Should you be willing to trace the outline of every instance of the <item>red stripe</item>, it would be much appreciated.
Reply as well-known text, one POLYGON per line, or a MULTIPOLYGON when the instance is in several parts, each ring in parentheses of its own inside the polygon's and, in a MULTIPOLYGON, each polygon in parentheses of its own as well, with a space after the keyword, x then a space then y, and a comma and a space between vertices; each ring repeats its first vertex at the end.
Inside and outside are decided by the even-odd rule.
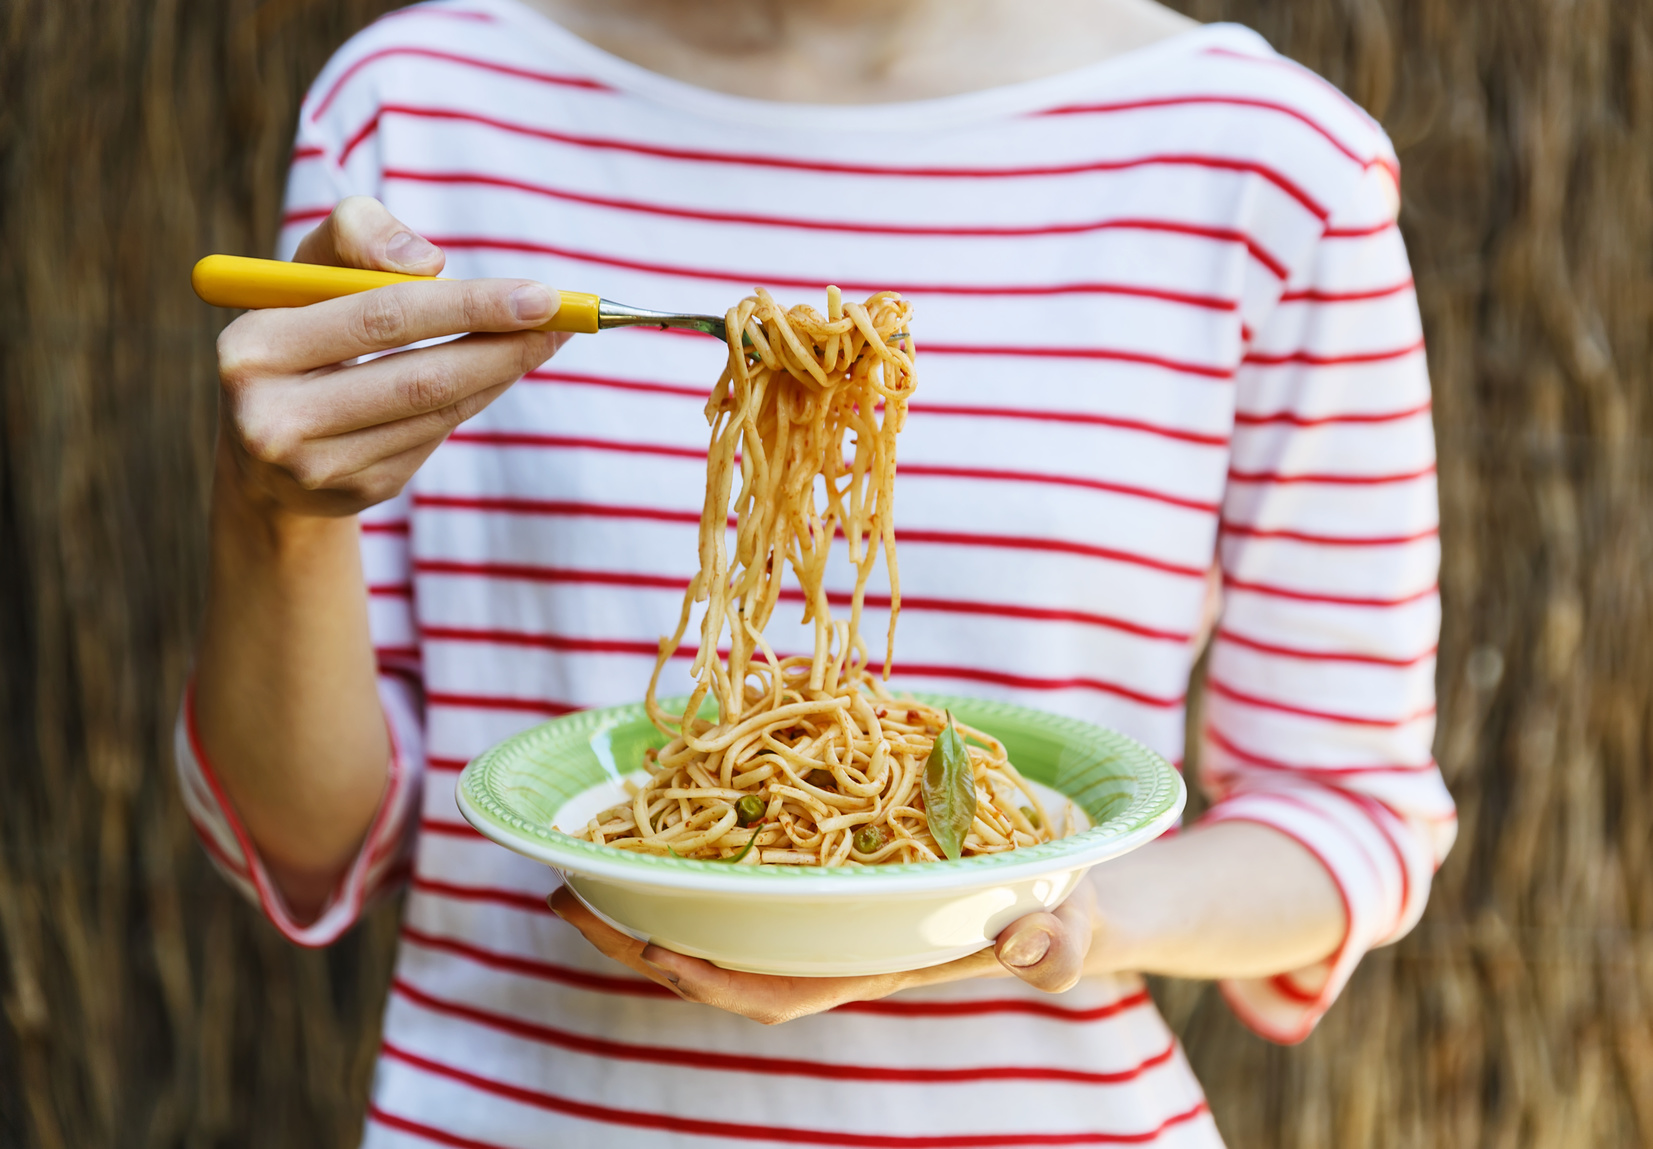
POLYGON ((685 459, 704 463, 708 453, 704 448, 617 441, 526 432, 488 431, 457 431, 449 435, 448 441, 453 442, 556 449, 584 449, 685 459))
POLYGON ((467 886, 416 876, 410 879, 410 888, 419 893, 464 901, 492 903, 538 914, 551 915, 547 901, 550 891, 540 897, 519 891, 492 888, 467 886))
POLYGON ((1215 513, 1221 508, 1219 503, 1193 499, 1140 487, 1093 478, 985 468, 972 468, 910 463, 900 466, 901 473, 910 476, 949 478, 1056 485, 1092 490, 1148 500, 1206 513, 1215 513))
POLYGON ((1303 290, 1283 293, 1280 298, 1280 302, 1297 302, 1301 301, 1331 303, 1367 300, 1395 295, 1412 289, 1415 285, 1414 279, 1409 277, 1399 283, 1388 287, 1354 291, 1330 292, 1315 290, 1303 290))
POLYGON ((386 534, 407 535, 410 531, 410 525, 407 521, 391 522, 380 522, 364 521, 359 523, 359 530, 366 534, 386 534))
POLYGON ((444 574, 521 580, 538 582, 628 586, 670 590, 681 593, 690 581, 688 577, 660 576, 622 572, 594 571, 505 563, 448 561, 420 559, 414 563, 415 572, 423 574, 444 574))
POLYGON ((394 584, 368 584, 367 588, 369 595, 384 597, 411 598, 413 594, 413 586, 409 583, 396 583, 394 584))
POLYGON ((914 664, 902 661, 897 663, 898 671, 905 676, 934 677, 989 683, 1018 689, 1049 691, 1072 689, 1086 689, 1119 697, 1148 706, 1168 709, 1182 705, 1186 698, 1185 693, 1163 698, 1143 693, 1118 684, 1087 677, 1050 678, 1026 676, 991 670, 914 664))
POLYGON ((542 370, 531 371, 523 377, 526 381, 594 386, 613 389, 680 396, 703 401, 709 396, 709 388, 704 386, 687 386, 644 381, 618 379, 578 373, 542 370))
MULTIPOLYGON (((1227 435, 1185 430, 1109 415, 1080 412, 937 404, 918 399, 909 408, 910 415, 938 415, 997 420, 1013 419, 1097 426, 1143 433, 1193 444, 1222 447, 1228 444, 1227 435)), ((664 394, 704 401, 710 392, 705 386, 688 386, 636 380, 623 380, 577 373, 540 370, 524 376, 526 381, 591 386, 636 392, 664 394)))
POLYGON ((1347 475, 1322 473, 1284 474, 1277 472, 1245 472, 1230 470, 1228 476, 1230 482, 1282 484, 1306 483, 1332 485, 1377 485, 1407 482, 1435 474, 1438 466, 1432 462, 1425 466, 1408 472, 1383 475, 1347 475))
POLYGON ((957 1017, 999 1014, 1025 1014, 1071 1023, 1101 1021, 1151 1004, 1151 999, 1145 989, 1100 1006, 1080 1008, 1060 1006, 1043 1001, 1012 998, 956 1001, 914 1001, 890 999, 847 1003, 838 1007, 838 1011, 913 1017, 957 1017))
POLYGON ((1426 400, 1414 407, 1392 412, 1362 413, 1347 413, 1310 417, 1300 416, 1290 411, 1259 414, 1236 412, 1234 419, 1237 426, 1245 425, 1280 424, 1301 427, 1314 427, 1335 424, 1362 424, 1398 421, 1429 412, 1431 408, 1431 400, 1426 400))
POLYGON ((1280 529, 1263 529, 1225 521, 1221 525, 1221 534, 1232 537, 1282 540, 1320 546, 1363 547, 1405 545, 1436 537, 1440 534, 1438 525, 1408 535, 1353 537, 1320 535, 1280 529))
POLYGON ((426 704, 459 708, 524 712, 556 717, 571 713, 581 708, 570 704, 547 700, 437 692, 426 692, 426 704))
POLYGON ((392 992, 425 1009, 530 1041, 609 1060, 676 1066, 712 1071, 850 1081, 937 1083, 1020 1080, 1069 1082, 1088 1085, 1112 1085, 1134 1080, 1148 1070, 1171 1061, 1177 1049, 1174 1040, 1162 1050, 1126 1070, 1099 1072, 1032 1066, 988 1066, 946 1069, 921 1069, 724 1053, 700 1048, 688 1049, 615 1041, 524 1020, 429 994, 401 977, 392 982, 392 992))
POLYGON ((1398 220, 1387 219, 1375 224, 1355 226, 1327 227, 1323 233, 1323 239, 1344 239, 1365 238, 1379 234, 1398 227, 1398 220))
MULTIPOLYGON (((1103 1020, 1152 1004, 1147 990, 1141 990, 1101 1006, 1073 1008, 1037 999, 999 998, 956 1001, 917 1001, 894 998, 841 1004, 834 1011, 910 1017, 965 1017, 1008 1014, 1026 1014, 1069 1023, 1087 1023, 1103 1020)), ((486 950, 463 941, 426 934, 404 924, 403 936, 419 945, 438 950, 492 968, 598 992, 679 999, 663 987, 637 977, 592 974, 569 966, 486 950)), ((415 889, 430 884, 414 880, 415 889)), ((550 911, 540 902, 536 907, 550 911)))
MULTIPOLYGON (((1142 1133, 1079 1132, 1075 1133, 943 1134, 902 1135, 857 1133, 716 1121, 609 1107, 504 1083, 420 1056, 384 1040, 381 1055, 432 1074, 514 1102, 584 1120, 625 1127, 667 1130, 685 1134, 748 1141, 777 1141, 785 1143, 864 1147, 871 1149, 968 1149, 1007 1146, 1108 1144, 1139 1144, 1153 1141, 1167 1129, 1205 1113, 1207 1104, 1202 1100, 1186 1112, 1169 1117, 1155 1129, 1142 1133)), ((497 1149, 485 1143, 454 1136, 387 1113, 374 1104, 368 1112, 372 1119, 446 1144, 472 1149, 497 1149)))
MULTIPOLYGON (((680 577, 532 566, 521 564, 419 560, 413 565, 417 573, 443 574, 557 583, 630 586, 681 592, 689 581, 687 576, 680 577)), ((903 612, 928 611, 1080 623, 1117 630, 1152 639, 1181 643, 1191 640, 1192 633, 1150 627, 1125 619, 1076 609, 1050 608, 902 595, 903 612)), ((890 607, 889 595, 866 595, 864 599, 865 607, 879 611, 890 607)), ((788 588, 780 593, 784 601, 803 602, 802 591, 788 588)), ((831 593, 828 597, 835 607, 849 604, 851 597, 848 593, 831 593)))
MULTIPOLYGON (((573 967, 485 950, 455 939, 428 934, 404 924, 401 930, 402 938, 419 946, 465 959, 488 968, 549 981, 592 992, 681 1000, 667 988, 641 978, 590 973, 573 967)), ((536 907, 550 913, 542 902, 536 907)))
POLYGON ((459 10, 448 10, 422 5, 415 8, 403 9, 387 13, 374 22, 378 23, 412 17, 420 18, 429 17, 439 17, 485 23, 494 23, 494 18, 488 13, 459 10))
POLYGON ((314 208, 288 211, 282 217, 282 227, 287 227, 299 224, 308 223, 327 218, 332 213, 332 208, 314 208))
MULTIPOLYGON (((1018 419, 1069 424, 1092 425, 1139 432, 1184 442, 1220 447, 1228 445, 1228 436, 1221 434, 1214 434, 1170 428, 1141 421, 1092 413, 934 404, 918 400, 910 407, 910 414, 955 416, 994 419, 1018 419)), ((930 351, 927 343, 924 351, 930 351)))
POLYGON ((1218 630, 1217 636, 1220 640, 1266 654, 1301 660, 1347 662, 1394 667, 1411 667, 1434 658, 1439 646, 1432 646, 1418 655, 1406 657, 1392 657, 1336 651, 1307 650, 1266 643, 1239 634, 1224 626, 1218 630))
POLYGON ((700 517, 699 511, 682 511, 549 500, 522 499, 509 497, 474 497, 416 494, 413 499, 413 506, 516 514, 634 519, 699 525, 700 517))
POLYGON ((1326 792, 1353 806, 1371 821, 1389 848, 1399 876, 1401 889, 1395 916, 1384 937, 1392 937, 1399 928, 1407 913, 1411 897, 1411 884, 1408 864, 1403 848, 1386 820, 1391 817, 1401 820, 1388 806, 1361 794, 1333 788, 1326 792))
POLYGON ((1409 594, 1388 598, 1378 598, 1305 591, 1239 579, 1225 570, 1223 574, 1223 586, 1225 590, 1237 590, 1292 600, 1355 607, 1389 608, 1407 605, 1438 595, 1438 583, 1409 594))
POLYGON ((386 114, 478 124, 515 134, 585 148, 622 152, 664 159, 834 174, 916 178, 973 179, 1025 178, 1112 172, 1155 166, 1185 167, 1253 174, 1276 186, 1324 223, 1330 213, 1286 175, 1255 161, 1226 157, 1176 153, 1154 154, 1127 159, 1082 161, 1078 163, 1009 167, 923 167, 853 163, 678 148, 555 131, 454 109, 385 104, 358 130, 340 158, 341 165, 355 146, 368 135, 386 114))
POLYGON ((323 147, 313 145, 295 146, 290 157, 290 164, 319 157, 325 154, 323 147))
POLYGON ((419 822, 419 832, 445 836, 465 838, 482 837, 468 822, 462 821, 453 822, 426 817, 419 822))
POLYGON ((252 884, 247 866, 225 853, 210 828, 186 808, 186 815, 195 831, 199 842, 212 859, 229 872, 242 880, 252 884))
POLYGON ((469 759, 440 757, 427 757, 426 764, 428 769, 442 771, 459 771, 468 763, 469 759))
MULTIPOLYGON (((926 611, 1020 618, 1042 621, 1070 622, 1116 630, 1151 639, 1179 643, 1191 641, 1192 633, 1146 626, 1123 618, 1074 609, 1050 608, 902 595, 902 611, 926 611)), ((867 595, 864 600, 867 607, 873 609, 887 609, 890 604, 889 596, 867 595)), ((828 597, 834 605, 845 605, 851 600, 848 594, 833 594, 828 597)), ((782 597, 790 601, 803 602, 802 592, 782 591, 782 597)))
MULTIPOLYGON (((1223 57, 1250 64, 1290 72, 1300 79, 1307 80, 1333 97, 1359 118, 1377 128, 1377 122, 1369 113, 1334 84, 1292 60, 1275 57, 1261 57, 1223 47, 1204 48, 1204 54, 1223 57)), ((1391 172, 1399 183, 1399 170, 1395 162, 1381 155, 1374 156, 1361 162, 1364 168, 1378 163, 1391 172)))
POLYGON ((929 530, 903 529, 898 533, 902 543, 968 546, 1074 554, 1139 566, 1185 577, 1205 579, 1207 568, 1172 563, 1154 558, 1091 544, 1070 540, 929 530))
POLYGON ((1359 155, 1330 132, 1327 128, 1297 109, 1281 103, 1253 98, 1212 95, 1192 95, 1123 102, 1069 106, 1052 109, 1044 114, 1050 115, 1069 114, 1111 113, 1191 105, 1217 105, 1242 107, 1277 112, 1298 120, 1321 136, 1346 157, 1363 166, 1367 163, 1359 155))
MULTIPOLYGON (((903 544, 932 544, 1067 553, 1145 567, 1178 576, 1205 579, 1206 568, 1168 562, 1160 559, 1076 541, 1031 537, 975 534, 948 531, 904 529, 899 534, 903 544)), ((413 499, 414 506, 517 514, 634 519, 699 524, 699 512, 500 497, 475 497, 416 494, 413 499)))
MULTIPOLYGON (((689 267, 631 259, 526 240, 483 236, 431 236, 425 238, 444 249, 503 251, 549 256, 601 266, 697 280, 749 285, 756 283, 792 289, 819 290, 821 279, 758 272, 689 267)), ((873 283, 842 279, 837 283, 845 292, 870 293, 886 289, 906 295, 950 295, 980 297, 1040 297, 1060 295, 1105 295, 1147 298, 1217 311, 1234 311, 1238 305, 1232 300, 1143 286, 1095 281, 1055 284, 998 285, 873 283)), ((1195 373, 1208 374, 1217 369, 1194 367, 1195 373)), ((1120 352, 1100 357, 1130 356, 1134 353, 1120 352)), ((935 352, 935 344, 925 344, 925 351, 935 352)))
POLYGON ((1424 774, 1433 772, 1438 768, 1433 759, 1421 765, 1379 765, 1335 767, 1290 763, 1266 757, 1239 746, 1216 729, 1208 727, 1205 733, 1210 740, 1229 754, 1250 765, 1265 769, 1314 776, 1354 776, 1374 774, 1424 774))
MULTIPOLYGON (((902 663, 897 666, 904 675, 990 683, 1025 690, 1085 689, 1124 698, 1150 707, 1171 708, 1182 704, 1186 696, 1160 697, 1143 693, 1118 684, 1090 677, 1049 678, 1026 676, 988 669, 902 663)), ((422 634, 427 640, 482 643, 580 653, 625 655, 652 658, 658 655, 658 645, 653 641, 585 638, 497 629, 445 627, 426 627, 422 634)), ((465 705, 501 709, 528 709, 532 704, 516 699, 497 699, 486 696, 467 695, 465 705)), ((685 645, 674 651, 674 657, 686 659, 696 657, 696 648, 685 645)), ((432 702, 447 702, 460 696, 431 694, 426 697, 432 702)), ((875 662, 868 667, 876 672, 883 668, 875 662)))
POLYGON ((993 238, 1083 234, 1117 230, 1144 231, 1173 234, 1240 245, 1281 280, 1287 277, 1288 269, 1246 234, 1235 230, 1168 220, 1124 218, 1077 222, 1022 225, 951 225, 885 224, 848 220, 823 220, 694 209, 583 193, 530 182, 471 172, 416 172, 403 169, 385 169, 384 178, 426 183, 474 185, 519 191, 551 199, 644 214, 719 223, 847 233, 923 237, 993 238))
POLYGON ((1410 355, 1424 349, 1424 340, 1420 338, 1412 344, 1399 348, 1368 352, 1337 355, 1319 355, 1304 351, 1279 354, 1248 353, 1244 358, 1245 363, 1262 366, 1275 366, 1294 363, 1315 366, 1330 366, 1360 364, 1393 360, 1410 355))
MULTIPOLYGON (((638 655, 652 658, 657 655, 658 645, 655 641, 583 638, 498 629, 446 627, 432 626, 422 630, 426 640, 463 642, 525 647, 584 653, 638 655)), ((683 646, 675 654, 683 658, 694 658, 695 648, 683 646)))
POLYGON ((1258 708, 1341 724, 1390 729, 1398 728, 1435 714, 1437 709, 1433 702, 1411 714, 1397 719, 1379 718, 1302 708, 1240 692, 1208 674, 1207 688, 1220 695, 1242 704, 1258 708))
MULTIPOLYGON (((904 475, 914 476, 1057 485, 1098 491, 1154 501, 1206 513, 1214 513, 1220 508, 1218 503, 1193 499, 1140 487, 1093 478, 987 468, 972 468, 910 463, 899 468, 904 475)), ((701 462, 707 457, 704 449, 523 432, 489 431, 457 431, 447 437, 450 442, 544 449, 582 449, 675 458, 701 462)))
POLYGON ((1079 347, 1028 347, 938 344, 927 342, 923 346, 924 354, 931 356, 939 354, 1099 360, 1125 362, 1155 366, 1186 374, 1225 381, 1234 378, 1235 368, 1205 365, 1142 353, 1101 348, 1079 347))
POLYGON ((1287 974, 1278 974, 1270 979, 1272 986, 1283 996, 1299 1004, 1311 1006, 1317 1004, 1320 1000, 1321 995, 1301 990, 1295 984, 1291 982, 1287 974))
POLYGON ((183 719, 187 741, 200 775, 207 785, 224 823, 230 829, 245 862, 245 874, 257 897, 260 909, 288 940, 298 942, 298 938, 285 929, 272 910, 274 903, 271 892, 265 885, 261 867, 256 864, 257 855, 249 837, 223 791, 200 740, 195 717, 194 681, 193 676, 187 681, 183 704, 183 719))
POLYGON ((589 78, 570 76, 516 67, 477 57, 415 46, 396 46, 371 52, 352 63, 334 82, 316 105, 310 115, 311 122, 319 121, 345 84, 363 68, 379 60, 398 57, 408 57, 440 61, 560 87, 568 87, 596 91, 612 91, 611 86, 589 78))

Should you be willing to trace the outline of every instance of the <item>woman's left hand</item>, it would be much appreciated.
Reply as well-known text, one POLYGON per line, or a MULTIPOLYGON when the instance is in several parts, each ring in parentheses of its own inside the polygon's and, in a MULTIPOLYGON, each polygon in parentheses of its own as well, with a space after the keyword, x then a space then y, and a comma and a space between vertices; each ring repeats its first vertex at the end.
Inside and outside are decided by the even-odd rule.
POLYGON ((582 933, 597 949, 688 1001, 710 1005, 769 1025, 825 1011, 849 1002, 875 1000, 904 989, 971 978, 1012 975, 1037 988, 1057 993, 1072 987, 1080 977, 1095 933, 1094 911, 1083 889, 1054 911, 1026 915, 1005 928, 992 948, 943 965, 909 972, 860 977, 793 977, 760 975, 729 970, 628 937, 599 919, 565 887, 559 887, 550 897, 551 910, 582 933))

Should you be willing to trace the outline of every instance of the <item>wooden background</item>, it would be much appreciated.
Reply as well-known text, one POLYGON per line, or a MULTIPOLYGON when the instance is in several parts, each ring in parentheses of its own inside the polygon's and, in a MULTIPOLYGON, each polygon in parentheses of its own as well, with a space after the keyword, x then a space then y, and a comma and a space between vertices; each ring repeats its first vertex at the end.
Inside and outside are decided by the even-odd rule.
MULTIPOLYGON (((1195 16, 1245 20, 1378 114, 1396 141, 1405 167, 1404 225, 1415 264, 1437 394, 1445 548, 1439 757, 1462 810, 1462 834, 1415 934, 1370 958, 1316 1035, 1296 1049, 1273 1048, 1240 1031, 1214 993, 1196 984, 1158 985, 1234 1149, 1653 1145, 1653 783, 1648 744, 1653 693, 1653 546, 1649 338, 1653 289, 1653 0, 1187 0, 1195 16)), ((0 1146, 352 1146, 357 1135, 398 907, 388 906, 330 952, 291 949, 213 877, 182 816, 168 762, 171 725, 202 592, 204 511, 214 407, 212 340, 224 318, 189 295, 184 271, 200 252, 269 250, 297 99, 332 48, 389 4, 367 0, 9 0, 0 7, 0 999, 0 1146)))

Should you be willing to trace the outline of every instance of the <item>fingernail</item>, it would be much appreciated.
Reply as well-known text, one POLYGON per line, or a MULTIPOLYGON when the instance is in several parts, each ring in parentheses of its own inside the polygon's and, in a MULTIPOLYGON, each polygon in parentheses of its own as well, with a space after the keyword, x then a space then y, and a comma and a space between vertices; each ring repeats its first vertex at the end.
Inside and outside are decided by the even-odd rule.
POLYGON ((404 231, 394 236, 387 245, 387 255, 392 262, 403 267, 414 267, 426 262, 437 253, 437 249, 427 241, 412 233, 404 231))
POLYGON ((1052 939, 1048 933, 1039 929, 1029 929, 1011 938, 1000 951, 1000 959, 1006 965, 1019 968, 1024 968, 1036 964, 1045 957, 1050 948, 1052 939))
POLYGON ((553 313, 554 305, 549 291, 542 286, 535 284, 520 286, 512 292, 511 303, 514 313, 519 320, 525 321, 546 319, 553 313))

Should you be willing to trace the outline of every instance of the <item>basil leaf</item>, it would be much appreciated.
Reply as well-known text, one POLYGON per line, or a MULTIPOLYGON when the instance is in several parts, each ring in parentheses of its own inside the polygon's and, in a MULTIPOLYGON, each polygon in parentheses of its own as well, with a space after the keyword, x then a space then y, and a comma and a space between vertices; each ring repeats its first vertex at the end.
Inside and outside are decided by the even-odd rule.
POLYGON ((925 767, 922 783, 922 792, 930 832, 949 859, 956 860, 961 856, 962 847, 976 814, 977 798, 971 763, 964 739, 959 735, 948 712, 945 727, 934 743, 925 767))

